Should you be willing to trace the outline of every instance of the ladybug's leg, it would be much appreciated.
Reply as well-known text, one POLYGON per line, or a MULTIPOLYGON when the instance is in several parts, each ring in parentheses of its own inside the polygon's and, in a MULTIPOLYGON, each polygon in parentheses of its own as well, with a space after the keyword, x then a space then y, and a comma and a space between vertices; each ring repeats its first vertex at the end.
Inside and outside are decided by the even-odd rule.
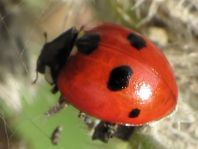
POLYGON ((91 117, 85 113, 81 112, 80 112, 78 116, 79 116, 79 118, 83 120, 88 127, 90 131, 91 130, 94 129, 95 125, 95 120, 91 117))
POLYGON ((125 141, 128 141, 133 133, 137 127, 138 126, 129 126, 119 125, 117 128, 116 132, 114 136, 125 141))
POLYGON ((128 126, 113 124, 108 122, 100 121, 95 127, 92 137, 93 140, 97 140, 97 139, 107 143, 110 138, 115 137, 116 137, 125 141, 128 141, 136 128, 138 127, 134 126, 128 126))
POLYGON ((49 109, 45 114, 47 117, 51 116, 57 113, 61 110, 67 107, 68 105, 67 101, 66 101, 62 95, 58 98, 60 99, 58 101, 56 104, 57 105, 55 105, 50 108, 49 109))
POLYGON ((62 126, 57 126, 52 133, 50 138, 52 143, 52 144, 57 145, 61 136, 61 135, 63 128, 62 126))
POLYGON ((114 136, 116 132, 117 128, 118 125, 107 122, 101 121, 100 120, 99 124, 97 124, 94 130, 92 137, 93 140, 97 140, 97 139, 106 143, 108 142, 108 140, 114 136))
POLYGON ((53 86, 51 90, 52 94, 54 94, 58 92, 59 91, 57 85, 56 84, 54 85, 53 86))

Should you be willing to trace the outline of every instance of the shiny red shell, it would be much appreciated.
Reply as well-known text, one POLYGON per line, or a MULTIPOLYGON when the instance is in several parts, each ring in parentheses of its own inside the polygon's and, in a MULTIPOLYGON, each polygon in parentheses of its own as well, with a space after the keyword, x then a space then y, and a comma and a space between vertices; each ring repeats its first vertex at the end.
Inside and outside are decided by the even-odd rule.
POLYGON ((146 47, 140 50, 135 49, 129 42, 127 39, 128 34, 135 31, 113 24, 103 24, 84 32, 85 34, 92 33, 98 33, 101 39, 98 48, 88 55, 83 54, 79 52, 74 56, 69 59, 59 75, 57 84, 61 94, 65 97, 68 102, 76 107, 81 111, 105 121, 111 122, 112 123, 136 125, 142 125, 151 121, 157 120, 171 113, 175 108, 177 100, 177 90, 176 81, 170 65, 162 52, 147 39, 139 34, 146 42, 146 47), (133 69, 133 73, 129 82, 129 86, 121 91, 112 91, 107 88, 107 84, 111 70, 120 65, 125 65, 127 64, 133 69), (129 117, 129 115, 132 110, 138 108, 138 115, 134 117, 129 117))

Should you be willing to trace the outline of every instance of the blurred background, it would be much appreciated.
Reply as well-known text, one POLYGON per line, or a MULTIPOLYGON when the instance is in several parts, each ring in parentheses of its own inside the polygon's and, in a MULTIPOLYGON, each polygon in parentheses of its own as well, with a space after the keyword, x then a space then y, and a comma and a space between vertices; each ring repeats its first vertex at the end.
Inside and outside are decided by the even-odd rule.
POLYGON ((109 149, 198 149, 198 46, 198 0, 41 0, 0 0, 0 149, 67 149, 96 149, 100 148, 109 149), (41 76, 36 84, 31 84, 35 77, 36 60, 45 41, 43 33, 47 33, 47 40, 50 41, 71 26, 75 26, 79 27, 83 25, 95 25, 100 22, 113 22, 134 29, 151 39, 157 46, 161 48, 169 60, 174 70, 176 76, 179 89, 179 100, 177 110, 170 116, 158 122, 150 124, 136 131, 128 142, 115 139, 110 140, 107 145, 99 141, 92 141, 88 131, 84 123, 77 117, 78 111, 71 106, 52 117, 46 118, 43 114, 56 103, 59 95, 52 95, 50 92, 50 87, 41 76), (54 146, 49 140, 54 128, 59 125, 63 126, 63 131, 58 145, 54 146))

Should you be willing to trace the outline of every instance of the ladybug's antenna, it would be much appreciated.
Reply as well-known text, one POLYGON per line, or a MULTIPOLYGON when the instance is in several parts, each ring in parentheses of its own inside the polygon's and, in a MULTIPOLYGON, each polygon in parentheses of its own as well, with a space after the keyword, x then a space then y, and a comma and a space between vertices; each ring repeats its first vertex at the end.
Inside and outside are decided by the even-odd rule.
POLYGON ((48 36, 47 32, 45 32, 43 33, 45 41, 43 42, 47 43, 47 40, 48 36))
POLYGON ((81 25, 83 26, 80 26, 79 31, 80 32, 84 30, 85 29, 85 25, 81 25))

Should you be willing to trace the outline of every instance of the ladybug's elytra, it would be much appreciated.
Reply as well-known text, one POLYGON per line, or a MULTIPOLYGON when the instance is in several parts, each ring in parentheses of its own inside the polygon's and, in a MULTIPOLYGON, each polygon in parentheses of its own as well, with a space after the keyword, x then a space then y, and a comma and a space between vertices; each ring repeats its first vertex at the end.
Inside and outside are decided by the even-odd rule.
POLYGON ((58 89, 64 98, 71 104, 83 112, 107 122, 124 125, 141 125, 161 118, 171 113, 175 108, 177 101, 177 88, 175 78, 169 63, 163 53, 146 38, 130 29, 113 24, 108 23, 104 23, 86 31, 82 35, 78 33, 81 32, 74 28, 68 30, 51 42, 45 44, 37 62, 37 72, 44 73, 47 71, 51 73, 51 82, 54 87, 58 89), (77 50, 76 55, 70 57, 71 51, 76 48, 77 50))

